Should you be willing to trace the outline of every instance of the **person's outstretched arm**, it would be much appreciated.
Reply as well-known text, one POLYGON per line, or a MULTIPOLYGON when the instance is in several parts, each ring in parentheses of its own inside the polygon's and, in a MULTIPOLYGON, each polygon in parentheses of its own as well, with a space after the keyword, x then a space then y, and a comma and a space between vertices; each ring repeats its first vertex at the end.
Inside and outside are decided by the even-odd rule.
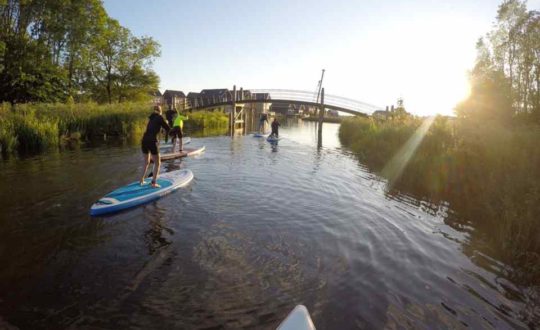
POLYGON ((161 115, 161 124, 162 128, 166 130, 166 131, 168 135, 168 131, 169 132, 171 128, 170 127, 164 118, 161 115))

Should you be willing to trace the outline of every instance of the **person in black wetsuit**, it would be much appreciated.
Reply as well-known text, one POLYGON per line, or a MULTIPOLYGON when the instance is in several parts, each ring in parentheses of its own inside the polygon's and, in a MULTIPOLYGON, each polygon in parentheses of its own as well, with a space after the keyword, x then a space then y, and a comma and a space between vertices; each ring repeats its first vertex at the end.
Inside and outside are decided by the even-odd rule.
POLYGON ((153 178, 151 183, 153 188, 159 188, 160 186, 156 183, 159 174, 160 162, 158 143, 157 136, 160 132, 161 128, 165 129, 167 132, 171 129, 162 116, 162 112, 161 107, 156 105, 154 108, 154 112, 150 115, 146 130, 143 136, 141 145, 144 161, 144 170, 143 175, 140 181, 141 185, 143 185, 147 170, 151 159, 154 163, 153 174, 153 178))
POLYGON ((264 134, 264 126, 265 122, 268 123, 268 114, 266 113, 262 113, 260 116, 259 125, 258 129, 260 134, 264 134))
MULTIPOLYGON (((174 119, 178 113, 177 112, 175 108, 169 107, 169 109, 165 112, 165 116, 167 120, 168 125, 172 128, 173 126, 174 119)), ((169 142, 168 141, 168 135, 170 134, 165 134, 165 143, 169 142)))
POLYGON ((272 121, 271 127, 272 131, 270 136, 273 136, 277 138, 279 135, 279 128, 280 124, 277 120, 277 118, 274 118, 273 123, 272 121))

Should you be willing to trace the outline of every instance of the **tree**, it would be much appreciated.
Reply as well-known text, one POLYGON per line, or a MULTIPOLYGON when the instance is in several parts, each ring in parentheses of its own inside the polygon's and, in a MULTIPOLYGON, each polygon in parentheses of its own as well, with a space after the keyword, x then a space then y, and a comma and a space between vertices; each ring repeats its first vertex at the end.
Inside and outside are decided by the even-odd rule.
POLYGON ((128 99, 142 95, 144 91, 157 87, 159 79, 151 69, 152 60, 159 55, 159 44, 149 37, 137 38, 131 35, 130 31, 108 16, 100 0, 0 0, 0 101, 19 102, 55 102, 64 100, 69 96, 74 99, 83 100, 90 98, 103 102, 128 99))
POLYGON ((461 118, 488 119, 493 119, 501 121, 507 121, 512 117, 513 113, 511 91, 511 83, 502 70, 498 66, 493 63, 491 52, 481 37, 476 45, 477 51, 477 55, 476 64, 469 76, 471 87, 471 92, 470 96, 456 107, 456 112, 461 118))
POLYGON ((471 87, 471 96, 456 108, 458 115, 465 117, 491 118, 504 121, 508 121, 517 115, 521 117, 531 116, 540 122, 540 13, 536 11, 528 11, 524 2, 517 0, 506 0, 499 6, 496 22, 492 31, 487 34, 486 38, 481 38, 477 44, 477 57, 475 66, 470 75, 471 87))
POLYGON ((114 19, 108 19, 104 32, 97 41, 94 48, 90 49, 92 78, 94 79, 94 95, 97 100, 112 103, 113 99, 121 101, 142 91, 147 92, 156 88, 159 82, 158 76, 149 69, 154 57, 159 56, 159 44, 149 37, 137 38, 133 36, 114 19))
POLYGON ((0 79, 0 101, 19 102, 39 101, 46 102, 62 101, 65 97, 65 77, 61 69, 56 66, 50 54, 50 46, 53 42, 53 33, 49 33, 44 22, 49 2, 45 1, 30 0, 24 1, 6 0, 0 3, 0 38, 3 44, 0 61, 0 68, 2 72, 0 79))
POLYGON ((159 78, 150 68, 153 58, 159 55, 159 44, 151 38, 147 37, 137 38, 131 36, 127 49, 125 49, 116 67, 117 71, 115 85, 115 89, 119 102, 125 99, 139 98, 141 94, 147 96, 149 91, 157 89, 159 82, 159 78))
POLYGON ((470 77, 471 85, 471 92, 470 96, 456 107, 456 112, 459 117, 484 120, 496 120, 502 122, 508 122, 512 118, 513 112, 512 108, 511 87, 509 79, 500 71, 489 70, 484 72, 480 72, 473 70, 470 77))
POLYGON ((71 1, 69 6, 65 8, 67 12, 66 33, 66 50, 64 56, 64 66, 68 73, 68 87, 69 91, 72 96, 79 95, 84 93, 84 81, 89 68, 89 58, 85 54, 84 49, 88 47, 94 43, 98 36, 102 35, 104 31, 107 15, 99 0, 88 0, 82 1, 71 1))

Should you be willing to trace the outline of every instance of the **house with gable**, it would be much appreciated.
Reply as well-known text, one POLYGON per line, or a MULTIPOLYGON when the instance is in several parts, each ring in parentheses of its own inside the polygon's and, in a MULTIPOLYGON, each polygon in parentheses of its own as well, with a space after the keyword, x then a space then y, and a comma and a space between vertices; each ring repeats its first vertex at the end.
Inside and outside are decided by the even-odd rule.
POLYGON ((171 90, 166 90, 163 94, 163 100, 166 105, 170 108, 175 108, 179 110, 181 110, 185 109, 186 103, 186 98, 185 94, 181 91, 171 90))
POLYGON ((201 105, 202 105, 200 98, 200 93, 196 92, 189 92, 187 95, 187 103, 189 108, 195 108, 200 106, 201 105))
POLYGON ((150 95, 152 104, 157 105, 162 105, 163 101, 163 96, 159 89, 157 89, 150 91, 149 94, 150 95))

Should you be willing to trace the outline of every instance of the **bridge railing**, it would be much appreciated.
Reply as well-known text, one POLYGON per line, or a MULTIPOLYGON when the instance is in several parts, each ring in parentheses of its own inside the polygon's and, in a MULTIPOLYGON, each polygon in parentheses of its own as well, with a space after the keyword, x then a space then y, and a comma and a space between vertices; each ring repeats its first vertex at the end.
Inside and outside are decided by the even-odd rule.
MULTIPOLYGON (((241 93, 237 90, 237 95, 236 99, 240 102, 255 99, 260 100, 264 98, 271 102, 274 100, 311 103, 312 104, 321 102, 317 98, 317 94, 309 91, 278 89, 244 89, 241 93)), ((324 101, 325 105, 348 110, 349 112, 353 112, 366 114, 370 114, 377 110, 383 109, 379 106, 373 105, 368 103, 334 95, 325 94, 324 101)), ((184 106, 185 109, 224 104, 229 102, 233 99, 231 95, 226 95, 216 98, 200 98, 191 100, 187 99, 184 106)))
MULTIPOLYGON (((253 93, 259 93, 268 94, 272 100, 288 100, 302 102, 317 103, 321 101, 317 99, 316 93, 306 91, 278 89, 248 89, 253 93)), ((327 105, 350 110, 356 112, 370 114, 375 111, 381 109, 381 107, 364 102, 329 94, 325 94, 324 99, 324 103, 327 105)))

